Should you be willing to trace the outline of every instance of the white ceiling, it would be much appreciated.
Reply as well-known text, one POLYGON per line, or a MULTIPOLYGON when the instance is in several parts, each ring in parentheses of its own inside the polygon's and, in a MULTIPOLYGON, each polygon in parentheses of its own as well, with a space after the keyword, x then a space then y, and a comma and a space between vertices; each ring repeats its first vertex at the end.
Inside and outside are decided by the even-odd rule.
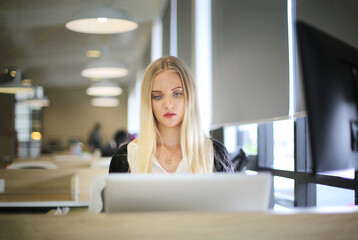
POLYGON ((81 70, 93 59, 85 57, 86 51, 92 49, 100 49, 104 45, 109 46, 112 58, 127 66, 130 72, 129 76, 114 80, 123 85, 128 85, 128 82, 134 79, 136 67, 142 60, 146 48, 150 42, 150 34, 152 21, 159 16, 165 0, 112 0, 106 1, 82 0, 1 0, 0 7, 0 68, 15 66, 23 70, 25 77, 33 79, 34 85, 41 85, 45 88, 65 88, 84 87, 89 85, 91 81, 80 76, 81 70), (139 28, 131 32, 107 35, 96 35, 73 32, 65 28, 65 23, 81 8, 103 5, 123 9, 129 12, 139 24, 139 28))

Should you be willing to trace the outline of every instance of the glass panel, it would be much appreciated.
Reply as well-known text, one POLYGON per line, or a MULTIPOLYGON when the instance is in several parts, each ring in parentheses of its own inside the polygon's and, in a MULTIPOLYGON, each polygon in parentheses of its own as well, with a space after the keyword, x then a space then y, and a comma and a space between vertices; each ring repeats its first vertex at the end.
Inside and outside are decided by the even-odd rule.
POLYGON ((292 179, 282 177, 274 176, 273 180, 274 192, 274 210, 282 210, 289 209, 294 207, 294 180, 292 179))
MULTIPOLYGON (((35 137, 31 142, 31 132, 36 131, 41 132, 42 124, 41 120, 42 114, 41 110, 34 110, 32 111, 30 107, 23 103, 19 102, 15 104, 15 129, 17 133, 17 138, 19 146, 18 149, 18 158, 26 158, 28 157, 35 158, 40 156, 41 149, 42 143, 40 139, 34 141, 35 137)), ((18 97, 21 98, 20 94, 18 97)))
POLYGON ((20 131, 20 129, 25 129, 25 131, 29 132, 30 130, 30 125, 31 127, 29 119, 22 119, 16 118, 15 121, 15 129, 18 131, 20 131))
POLYGON ((244 148, 248 155, 257 155, 257 124, 249 124, 247 125, 242 125, 238 126, 238 144, 244 147, 244 148))
POLYGON ((331 176, 336 176, 349 179, 354 179, 355 177, 355 169, 351 168, 353 169, 341 170, 334 171, 322 172, 317 173, 319 174, 331 176))
POLYGON ((230 154, 235 152, 237 149, 238 144, 237 143, 237 127, 235 126, 231 126, 229 127, 224 127, 224 142, 225 146, 230 154))
POLYGON ((35 146, 37 147, 30 147, 30 156, 28 157, 33 158, 38 158, 40 156, 41 150, 40 146, 35 146))
POLYGON ((292 171, 294 170, 294 124, 293 120, 284 120, 280 121, 276 121, 273 123, 274 153, 274 168, 276 169, 292 171))
POLYGON ((352 208, 355 204, 355 194, 354 190, 344 189, 340 188, 317 184, 317 206, 318 208, 327 207, 341 207, 352 206, 352 208))
POLYGON ((243 148, 247 154, 248 155, 257 155, 257 124, 247 124, 249 125, 232 126, 228 127, 224 127, 224 144, 230 154, 235 153, 241 148, 243 148))
POLYGON ((22 103, 17 103, 15 109, 15 115, 18 115, 23 114, 25 116, 29 116, 30 112, 30 108, 26 105, 22 103))
POLYGON ((19 147, 18 150, 18 157, 20 158, 24 158, 28 157, 28 148, 26 147, 19 147))
POLYGON ((30 133, 24 132, 26 133, 19 133, 19 131, 17 136, 18 138, 19 143, 20 142, 25 142, 30 141, 30 133))

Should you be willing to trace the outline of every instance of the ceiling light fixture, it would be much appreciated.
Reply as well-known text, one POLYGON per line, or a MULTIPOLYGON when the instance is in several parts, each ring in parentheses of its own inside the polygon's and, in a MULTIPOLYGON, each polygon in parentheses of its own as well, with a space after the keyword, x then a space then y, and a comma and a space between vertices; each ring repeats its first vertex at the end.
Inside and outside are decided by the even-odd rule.
POLYGON ((90 8, 84 9, 76 13, 72 20, 66 23, 66 28, 73 31, 78 32, 92 34, 112 34, 130 31, 137 29, 138 25, 130 14, 125 10, 106 7, 99 7, 97 8, 90 8))
POLYGON ((118 107, 120 102, 118 98, 112 97, 98 97, 91 99, 91 105, 97 107, 118 107))
POLYGON ((86 91, 87 95, 94 96, 118 96, 122 94, 122 89, 119 85, 112 82, 107 79, 104 79, 99 82, 94 82, 86 91))
POLYGON ((24 85, 22 82, 22 74, 21 70, 17 70, 15 71, 11 71, 10 75, 15 77, 11 80, 13 81, 0 84, 0 93, 10 94, 23 93, 29 93, 33 92, 33 87, 32 89, 31 84, 24 85))
POLYGON ((86 68, 81 71, 81 75, 84 77, 89 78, 119 78, 128 75, 128 70, 122 65, 114 61, 108 59, 104 59, 102 58, 98 60, 90 63, 86 66, 86 68))
POLYGON ((81 75, 84 77, 91 78, 119 78, 128 75, 128 71, 125 67, 125 66, 117 62, 112 60, 110 57, 110 51, 108 47, 103 47, 102 54, 100 58, 99 59, 89 63, 86 67, 86 68, 81 71, 81 75))
POLYGON ((24 103, 34 109, 40 109, 43 107, 47 107, 51 104, 50 103, 49 99, 45 96, 44 95, 44 90, 42 86, 39 86, 35 88, 35 89, 33 97, 24 101, 24 103))
POLYGON ((101 56, 101 51, 99 50, 88 50, 86 53, 86 57, 91 58, 97 58, 101 56))

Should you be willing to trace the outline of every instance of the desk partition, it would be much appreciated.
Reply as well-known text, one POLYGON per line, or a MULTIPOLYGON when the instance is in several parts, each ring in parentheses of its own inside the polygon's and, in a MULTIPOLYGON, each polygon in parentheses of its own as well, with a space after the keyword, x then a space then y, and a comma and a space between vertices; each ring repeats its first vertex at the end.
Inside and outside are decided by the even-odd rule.
POLYGON ((47 212, 48 208, 65 207, 88 207, 89 203, 89 188, 92 181, 97 177, 108 174, 108 169, 103 169, 77 168, 79 169, 59 169, 55 170, 41 169, 18 169, 14 170, 0 169, 0 180, 3 185, 0 192, 0 212, 8 211, 15 208, 37 209, 44 208, 47 212))

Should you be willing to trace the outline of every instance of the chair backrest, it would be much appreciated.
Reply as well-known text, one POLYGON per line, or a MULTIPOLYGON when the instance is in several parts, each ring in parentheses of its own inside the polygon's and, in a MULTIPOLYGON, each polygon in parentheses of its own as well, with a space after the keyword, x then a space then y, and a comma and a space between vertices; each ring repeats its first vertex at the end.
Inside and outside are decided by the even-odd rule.
POLYGON ((108 169, 111 161, 111 157, 101 157, 103 158, 96 159, 91 161, 90 166, 92 168, 103 168, 108 169))
POLYGON ((241 147, 237 152, 232 155, 231 160, 233 164, 235 172, 245 172, 245 171, 247 167, 248 162, 248 158, 246 153, 241 147))
POLYGON ((103 176, 100 176, 94 179, 91 184, 90 187, 89 193, 90 195, 90 201, 88 211, 88 213, 98 213, 102 212, 104 204, 103 205, 102 192, 105 187, 106 183, 106 175, 103 176))
POLYGON ((41 161, 27 160, 29 161, 17 162, 13 163, 7 166, 7 169, 58 169, 57 165, 54 163, 47 161, 41 161))

